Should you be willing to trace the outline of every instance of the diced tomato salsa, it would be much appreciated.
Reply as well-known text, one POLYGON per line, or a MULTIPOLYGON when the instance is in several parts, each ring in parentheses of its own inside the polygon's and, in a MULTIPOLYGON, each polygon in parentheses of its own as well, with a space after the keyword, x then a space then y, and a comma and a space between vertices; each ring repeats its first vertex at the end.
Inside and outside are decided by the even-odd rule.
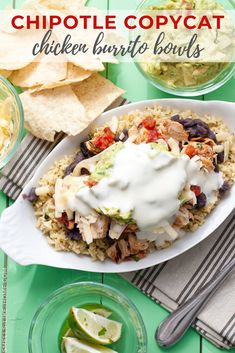
POLYGON ((146 117, 142 122, 143 127, 148 130, 153 130, 156 126, 156 120, 151 117, 146 117))
POLYGON ((103 150, 107 149, 110 145, 114 143, 115 135, 111 130, 109 127, 106 127, 99 135, 94 138, 93 143, 98 149, 103 150))
POLYGON ((92 187, 96 185, 97 183, 97 181, 92 180, 88 180, 84 183, 89 187, 92 187))
POLYGON ((200 186, 195 185, 191 185, 190 189, 195 193, 195 196, 199 196, 201 194, 201 190, 200 186))
POLYGON ((156 142, 161 136, 161 134, 156 130, 158 129, 153 129, 155 130, 149 130, 147 134, 147 143, 156 142))
POLYGON ((73 220, 68 220, 68 217, 66 213, 64 212, 63 212, 61 217, 57 219, 59 220, 57 221, 59 221, 64 224, 67 229, 71 230, 73 229, 75 225, 75 221, 73 220))
POLYGON ((196 154, 196 150, 194 146, 190 145, 188 145, 185 150, 185 154, 186 154, 191 158, 195 156, 196 154))
POLYGON ((156 127, 156 120, 150 116, 144 119, 140 125, 140 127, 144 127, 147 131, 147 138, 146 142, 148 143, 155 142, 161 137, 161 135, 158 131, 156 127))

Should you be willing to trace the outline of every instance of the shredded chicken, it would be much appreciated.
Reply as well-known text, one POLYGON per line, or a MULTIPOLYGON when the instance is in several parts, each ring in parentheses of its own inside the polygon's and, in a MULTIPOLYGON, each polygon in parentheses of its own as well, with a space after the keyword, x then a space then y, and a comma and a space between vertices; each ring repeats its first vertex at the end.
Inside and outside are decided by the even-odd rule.
POLYGON ((129 138, 128 139, 129 142, 135 142, 138 137, 139 133, 138 129, 134 124, 128 131, 129 138))
POLYGON ((36 188, 35 190, 35 194, 38 196, 44 196, 48 194, 52 194, 54 191, 54 187, 48 186, 49 185, 45 186, 41 186, 36 188))
POLYGON ((188 133, 187 133, 182 125, 182 124, 179 123, 171 120, 169 119, 167 119, 162 122, 161 131, 163 135, 167 138, 169 138, 171 137, 178 141, 188 141, 188 137, 189 137, 188 133))
POLYGON ((124 231, 126 227, 126 224, 122 225, 117 223, 116 221, 112 220, 110 226, 109 233, 109 237, 112 239, 119 239, 121 235, 124 231))
POLYGON ((93 219, 92 221, 87 219, 84 217, 80 217, 78 220, 78 227, 80 230, 83 240, 87 242, 87 244, 88 244, 92 243, 94 239, 101 239, 106 237, 108 229, 109 222, 109 218, 107 216, 103 216, 99 215, 98 217, 93 219))
POLYGON ((127 257, 131 254, 130 251, 128 242, 123 239, 121 239, 118 241, 118 245, 120 250, 121 256, 121 260, 125 259, 127 257))
POLYGON ((210 172, 214 170, 214 165, 211 159, 203 158, 201 158, 201 162, 203 166, 203 167, 206 171, 210 172))
POLYGON ((106 237, 108 231, 109 221, 109 217, 105 216, 100 216, 96 219, 98 220, 90 226, 93 237, 93 239, 101 239, 106 237))
POLYGON ((135 234, 133 233, 129 233, 128 236, 128 240, 130 248, 130 252, 132 255, 137 254, 140 252, 145 251, 148 249, 148 241, 146 240, 139 240, 137 239, 135 234))
POLYGON ((135 234, 133 233, 129 233, 127 239, 121 239, 117 241, 107 249, 106 253, 111 260, 117 263, 119 263, 128 258, 132 255, 134 255, 138 256, 139 254, 143 255, 143 254, 147 253, 148 248, 149 244, 147 240, 139 240, 137 239, 135 234))
POLYGON ((126 227, 124 232, 127 233, 132 232, 136 232, 138 229, 137 225, 135 224, 128 224, 126 227))
POLYGON ((109 258, 114 262, 116 263, 120 263, 121 261, 120 251, 118 246, 118 242, 115 242, 114 244, 107 249, 106 253, 109 258))
POLYGON ((215 146, 216 146, 215 140, 214 142, 213 140, 209 138, 195 137, 196 138, 192 138, 191 141, 203 142, 203 143, 208 145, 212 147, 215 146))
POLYGON ((196 154, 199 156, 205 157, 206 158, 213 159, 214 154, 213 147, 207 144, 198 142, 192 142, 189 144, 194 146, 196 150, 196 154))
POLYGON ((182 206, 179 211, 177 215, 174 223, 173 226, 180 228, 182 228, 188 224, 190 220, 191 220, 193 219, 193 215, 186 206, 182 206))

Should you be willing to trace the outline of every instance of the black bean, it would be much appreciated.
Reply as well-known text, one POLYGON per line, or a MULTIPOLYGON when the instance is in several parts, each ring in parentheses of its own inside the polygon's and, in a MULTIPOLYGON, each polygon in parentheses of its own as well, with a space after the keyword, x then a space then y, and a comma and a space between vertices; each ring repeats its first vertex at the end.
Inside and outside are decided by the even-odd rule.
POLYGON ((35 192, 36 188, 34 187, 33 187, 28 194, 23 194, 23 197, 24 199, 29 201, 33 203, 33 202, 37 201, 38 198, 38 194, 37 196, 35 192))
POLYGON ((85 168, 81 168, 81 175, 90 175, 90 174, 89 170, 85 168))
POLYGON ((87 146, 87 142, 82 142, 80 145, 81 152, 82 152, 85 158, 89 158, 93 156, 94 154, 89 150, 87 146))
POLYGON ((198 125, 197 128, 197 132, 199 135, 199 136, 203 137, 207 137, 208 135, 208 129, 205 128, 205 127, 198 125))
POLYGON ((192 138, 198 137, 198 135, 196 127, 192 127, 188 129, 185 130, 189 133, 189 137, 192 138))
POLYGON ((128 129, 123 129, 123 130, 120 134, 116 134, 115 139, 116 143, 117 142, 121 141, 124 142, 128 139, 129 135, 128 133, 128 129), (121 139, 120 136, 122 135, 124 135, 121 139))
POLYGON ((119 142, 121 140, 119 138, 120 134, 118 133, 116 133, 114 140, 115 142, 119 142))
POLYGON ((85 158, 84 154, 80 151, 77 153, 76 153, 74 161, 77 163, 78 163, 85 159, 85 158))
POLYGON ((204 207, 206 205, 207 199, 206 195, 203 193, 202 193, 198 196, 197 197, 197 202, 195 206, 193 207, 196 209, 200 209, 204 207))
POLYGON ((208 124, 200 119, 193 119, 195 124, 202 126, 206 128, 208 128, 208 124))
POLYGON ((231 187, 231 186, 228 181, 224 181, 224 182, 220 189, 219 188, 219 192, 220 196, 223 196, 231 187))
POLYGON ((223 151, 217 154, 217 163, 221 164, 222 163, 224 162, 224 151, 223 151))
POLYGON ((75 156, 74 160, 65 170, 64 176, 70 175, 74 170, 78 163, 79 163, 83 160, 87 158, 84 157, 84 155, 80 150, 75 156))
POLYGON ((216 142, 217 142, 216 136, 214 132, 210 129, 209 128, 208 136, 209 138, 216 142))
POLYGON ((121 140, 123 142, 125 142, 129 137, 128 129, 123 129, 122 134, 123 132, 124 136, 121 140))
POLYGON ((199 119, 192 119, 188 118, 184 119, 172 119, 173 117, 171 119, 178 122, 181 123, 189 134, 189 137, 192 138, 202 137, 206 138, 207 137, 215 141, 216 141, 216 136, 214 132, 209 128, 208 124, 203 121, 199 119))
POLYGON ((219 167, 215 160, 213 160, 214 170, 214 172, 219 173, 219 167))
POLYGON ((64 176, 67 176, 71 174, 71 172, 72 174, 74 170, 77 165, 77 164, 75 161, 73 162, 65 169, 64 176))
POLYGON ((171 117, 171 119, 172 121, 179 122, 181 121, 180 116, 177 114, 171 117))
POLYGON ((76 227, 75 226, 72 230, 66 229, 66 235, 69 239, 74 240, 79 240, 81 239, 81 235, 80 230, 76 227))
POLYGON ((193 119, 188 119, 190 118, 186 119, 185 119, 181 121, 181 124, 186 128, 192 127, 196 124, 195 123, 193 119))

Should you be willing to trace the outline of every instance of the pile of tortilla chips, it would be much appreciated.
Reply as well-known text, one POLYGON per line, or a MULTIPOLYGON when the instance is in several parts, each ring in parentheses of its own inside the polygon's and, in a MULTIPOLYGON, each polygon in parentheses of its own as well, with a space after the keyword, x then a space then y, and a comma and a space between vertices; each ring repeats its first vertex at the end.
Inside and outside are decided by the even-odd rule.
MULTIPOLYGON (((0 74, 6 77, 15 85, 21 87, 24 92, 19 95, 23 104, 25 117, 25 127, 34 135, 42 139, 53 141, 56 133, 62 131, 69 135, 75 135, 82 131, 124 92, 108 80, 101 76, 98 72, 104 69, 103 62, 115 62, 115 59, 103 57, 99 58, 91 56, 83 58, 78 55, 74 57, 69 56, 62 60, 61 59, 51 61, 48 55, 42 54, 34 61, 25 55, 25 61, 13 60, 6 60, 6 56, 12 55, 16 58, 22 54, 23 47, 22 43, 32 40, 36 40, 36 36, 32 39, 34 35, 31 29, 31 37, 26 30, 8 30, 0 28, 0 40, 1 44, 0 65, 0 74)), ((86 0, 31 0, 22 7, 25 9, 46 9, 49 11, 68 11, 73 14, 80 9, 84 9, 86 0)), ((5 10, 10 14, 11 9, 5 10)), ((93 7, 91 11, 95 11, 93 7)))

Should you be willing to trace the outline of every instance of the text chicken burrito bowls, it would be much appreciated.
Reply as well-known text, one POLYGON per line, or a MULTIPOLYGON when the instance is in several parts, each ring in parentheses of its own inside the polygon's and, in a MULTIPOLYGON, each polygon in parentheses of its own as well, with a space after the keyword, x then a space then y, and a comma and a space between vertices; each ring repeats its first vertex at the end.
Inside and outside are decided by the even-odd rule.
MULTIPOLYGON (((144 262, 148 257, 152 258, 150 265, 165 260, 159 254, 175 248, 175 255, 183 251, 180 244, 186 240, 188 248, 200 241, 214 229, 210 220, 210 230, 206 229, 207 217, 211 212, 210 218, 219 206, 226 203, 234 189, 232 186, 235 180, 235 150, 234 135, 225 122, 210 112, 218 102, 210 103, 207 108, 203 102, 176 100, 164 100, 156 102, 144 102, 122 107, 105 114, 91 128, 88 135, 77 143, 74 151, 68 148, 51 160, 34 181, 23 191, 20 202, 31 206, 36 217, 36 226, 46 237, 50 246, 61 253, 74 252, 79 264, 84 257, 90 256, 94 264, 102 262, 111 264, 110 260, 119 266, 124 265, 134 269, 136 263, 144 262), (200 234, 200 229, 203 236, 195 240, 194 233, 200 234), (198 105, 204 105, 201 109, 196 113, 198 105)), ((218 226, 232 210, 231 202, 220 221, 214 222, 214 227, 218 226)))

